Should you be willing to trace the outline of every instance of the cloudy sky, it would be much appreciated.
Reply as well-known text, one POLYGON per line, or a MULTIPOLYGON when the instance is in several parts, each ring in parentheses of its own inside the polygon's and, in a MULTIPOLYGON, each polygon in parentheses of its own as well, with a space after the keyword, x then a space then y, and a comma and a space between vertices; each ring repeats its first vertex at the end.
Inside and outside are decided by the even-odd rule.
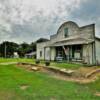
POLYGON ((100 37, 100 0, 0 0, 0 42, 7 40, 9 41, 13 41, 19 43, 24 42, 24 41, 29 43, 36 40, 41 37, 48 38, 50 35, 55 34, 58 28, 63 22, 71 20, 71 21, 78 22, 76 23, 80 26, 83 26, 88 24, 95 23, 96 25, 96 35, 100 37))

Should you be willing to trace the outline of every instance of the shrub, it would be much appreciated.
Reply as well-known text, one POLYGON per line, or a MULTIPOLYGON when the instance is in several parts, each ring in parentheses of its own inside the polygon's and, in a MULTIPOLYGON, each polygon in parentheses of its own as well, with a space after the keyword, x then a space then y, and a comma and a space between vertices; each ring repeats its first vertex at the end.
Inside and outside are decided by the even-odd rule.
POLYGON ((50 64, 50 61, 46 61, 45 64, 47 66, 51 65, 50 64))
POLYGON ((38 64, 40 63, 40 60, 36 60, 35 63, 38 64))

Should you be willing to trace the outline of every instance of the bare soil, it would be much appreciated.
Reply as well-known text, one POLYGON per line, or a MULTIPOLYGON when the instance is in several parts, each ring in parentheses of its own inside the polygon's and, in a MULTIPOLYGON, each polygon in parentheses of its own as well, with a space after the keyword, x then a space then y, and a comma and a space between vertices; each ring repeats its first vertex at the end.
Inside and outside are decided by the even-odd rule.
MULTIPOLYGON (((98 78, 99 75, 100 77, 100 68, 96 67, 97 66, 89 67, 80 67, 80 68, 76 70, 71 70, 74 72, 70 74, 66 74, 65 71, 65 69, 61 69, 61 70, 53 68, 53 70, 51 66, 51 68, 46 66, 47 67, 34 65, 26 64, 21 64, 21 63, 16 65, 19 67, 20 67, 24 68, 29 71, 38 71, 49 74, 50 76, 58 79, 70 81, 81 83, 83 84, 93 82, 97 80, 98 78), (33 70, 33 69, 37 69, 38 70, 33 70)), ((27 87, 23 86, 22 89, 26 88, 27 87)))
POLYGON ((98 96, 100 97, 100 92, 97 92, 93 95, 98 96))
POLYGON ((20 86, 21 91, 22 90, 26 90, 29 86, 26 84, 24 84, 20 86))

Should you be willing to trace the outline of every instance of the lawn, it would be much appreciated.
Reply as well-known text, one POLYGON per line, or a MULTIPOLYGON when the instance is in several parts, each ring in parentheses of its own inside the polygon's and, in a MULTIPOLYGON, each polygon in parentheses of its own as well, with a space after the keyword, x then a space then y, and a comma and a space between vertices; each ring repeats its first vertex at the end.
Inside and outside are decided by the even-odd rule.
MULTIPOLYGON (((72 63, 68 63, 64 62, 63 63, 59 62, 55 62, 51 61, 50 64, 50 66, 59 67, 60 68, 73 69, 79 69, 77 68, 84 66, 81 64, 77 64, 73 63, 72 65, 72 63)), ((0 59, 0 63, 14 62, 26 62, 35 64, 35 59, 30 59, 22 58, 24 59, 19 58, 15 59, 17 58, 13 59, 15 58, 9 58, 11 59, 7 58, 9 59, 1 58, 0 59)), ((40 64, 43 65, 45 64, 45 61, 40 61, 40 64)))
MULTIPOLYGON (((11 64, 12 65, 0 65, 0 100, 99 100, 100 98, 94 95, 96 92, 100 92, 100 79, 99 79, 95 82, 87 84, 81 84, 73 82, 65 81, 57 79, 56 79, 52 77, 47 74, 46 74, 39 72, 29 72, 24 69, 20 68, 15 65, 11 64)), ((76 69, 83 65, 80 64, 75 64, 65 63, 61 63, 51 62, 51 66, 55 66, 61 68, 76 69)), ((24 62, 35 63, 35 60, 31 59, 7 59, 1 58, 0 61, 0 63, 15 62, 24 62)), ((42 60, 40 64, 44 64, 44 60, 43 62, 42 60)))
POLYGON ((3 58, 0 58, 0 63, 15 62, 25 62, 34 63, 36 61, 34 59, 30 59, 22 58, 5 58, 7 59, 3 58))
POLYGON ((99 79, 95 82, 94 83, 86 84, 85 85, 72 82, 65 81, 57 79, 54 78, 46 74, 39 72, 29 72, 22 68, 20 68, 15 65, 0 65, 0 100, 100 100, 100 97, 95 96, 94 93, 96 92, 100 92, 100 79, 99 79), (22 88, 22 86, 27 86, 27 88, 22 88))
MULTIPOLYGON (((59 67, 60 68, 73 69, 77 69, 84 66, 82 65, 84 64, 78 63, 72 63, 68 62, 70 63, 66 62, 61 62, 51 61, 50 64, 50 66, 59 67)), ((43 61, 39 61, 41 62, 39 63, 44 65, 45 63, 45 61, 41 60, 43 61)))
POLYGON ((51 65, 56 67, 69 69, 78 69, 79 67, 83 67, 83 65, 81 64, 69 63, 62 62, 64 63, 62 63, 52 62, 51 65))

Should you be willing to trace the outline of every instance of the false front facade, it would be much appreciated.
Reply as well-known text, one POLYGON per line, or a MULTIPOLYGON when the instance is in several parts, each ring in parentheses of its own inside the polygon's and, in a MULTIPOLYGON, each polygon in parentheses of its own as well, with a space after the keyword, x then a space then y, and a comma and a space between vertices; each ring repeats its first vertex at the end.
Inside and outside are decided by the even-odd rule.
POLYGON ((38 43, 37 44, 37 59, 48 60, 54 60, 61 59, 65 61, 72 62, 80 62, 89 64, 93 64, 100 63, 100 39, 95 37, 95 26, 94 24, 88 25, 81 27, 78 26, 75 22, 69 21, 64 23, 59 27, 59 28, 56 34, 55 34, 51 36, 50 35, 50 40, 44 42, 38 43))

